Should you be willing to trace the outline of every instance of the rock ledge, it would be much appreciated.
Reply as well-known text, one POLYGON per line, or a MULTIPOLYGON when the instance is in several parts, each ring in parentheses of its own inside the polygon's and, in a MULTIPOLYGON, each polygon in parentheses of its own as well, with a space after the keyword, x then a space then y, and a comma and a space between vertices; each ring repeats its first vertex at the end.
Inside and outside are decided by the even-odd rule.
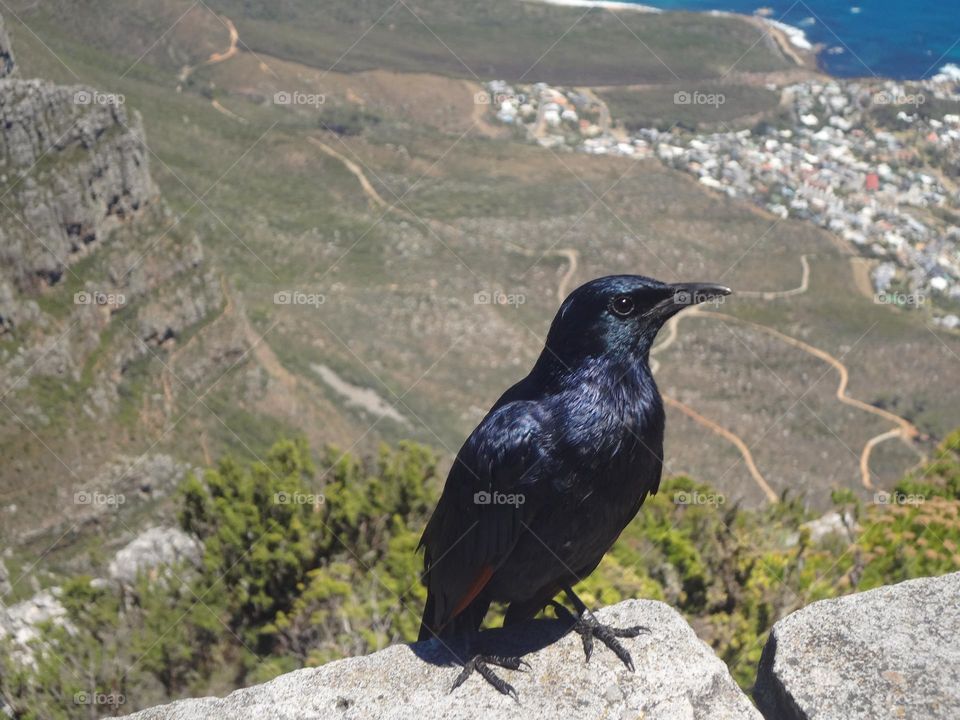
POLYGON ((724 664, 676 611, 661 602, 630 600, 597 612, 599 618, 614 625, 646 625, 652 632, 625 641, 638 670, 631 674, 608 649, 598 644, 589 665, 585 665, 581 640, 575 635, 562 636, 563 628, 555 621, 533 621, 507 632, 494 630, 484 634, 485 650, 503 653, 534 651, 526 657, 531 666, 529 673, 499 671, 519 692, 520 703, 497 693, 479 677, 472 677, 453 693, 448 690, 459 669, 450 664, 450 652, 437 641, 391 647, 368 656, 351 658, 286 674, 264 684, 236 691, 224 698, 191 699, 145 710, 129 717, 138 720, 259 720, 266 718, 301 720, 316 718, 452 720, 505 718, 656 718, 660 720, 760 720, 761 716, 735 683, 724 664))
POLYGON ((755 689, 756 700, 765 717, 778 720, 908 718, 955 720, 960 717, 960 572, 940 577, 917 579, 835 599, 813 603, 775 623, 761 658, 755 689))

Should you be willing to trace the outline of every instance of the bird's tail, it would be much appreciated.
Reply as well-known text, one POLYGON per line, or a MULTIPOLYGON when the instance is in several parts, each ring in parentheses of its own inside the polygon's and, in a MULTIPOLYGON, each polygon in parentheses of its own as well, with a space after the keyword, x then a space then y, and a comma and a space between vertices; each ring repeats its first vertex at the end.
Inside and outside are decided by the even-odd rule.
POLYGON ((439 634, 430 626, 431 620, 435 617, 434 612, 435 599, 433 593, 428 592, 427 598, 422 616, 421 624, 418 637, 418 642, 428 640, 439 634))
POLYGON ((490 602, 485 596, 476 597, 460 611, 456 614, 443 621, 439 621, 435 613, 435 599, 433 593, 428 591, 428 595, 425 605, 417 642, 431 639, 435 637, 444 638, 450 638, 479 629, 489 608, 490 602))

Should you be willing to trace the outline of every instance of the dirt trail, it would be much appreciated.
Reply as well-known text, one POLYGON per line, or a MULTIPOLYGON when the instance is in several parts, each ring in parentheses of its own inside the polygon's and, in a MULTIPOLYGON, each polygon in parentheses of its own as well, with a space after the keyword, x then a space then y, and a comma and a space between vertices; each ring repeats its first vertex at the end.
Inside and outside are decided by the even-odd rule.
POLYGON ((248 124, 248 120, 230 110, 224 106, 216 99, 212 99, 211 104, 214 109, 231 119, 245 125, 248 124))
POLYGON ((228 60, 238 52, 238 47, 239 34, 233 22, 224 15, 219 16, 226 26, 229 33, 229 46, 227 50, 222 53, 212 53, 206 62, 207 66, 228 60))
POLYGON ((286 369, 267 342, 257 332, 250 323, 246 314, 242 309, 238 314, 238 322, 247 343, 252 349, 253 357, 272 379, 281 385, 283 390, 291 397, 297 397, 299 389, 299 383, 302 382, 314 396, 319 396, 320 392, 310 381, 304 378, 299 378, 286 369))
POLYGON ((873 488, 872 480, 870 478, 870 468, 869 461, 871 453, 874 447, 880 443, 892 438, 904 438, 903 428, 894 428, 889 431, 877 435, 869 439, 862 449, 859 465, 861 474, 861 481, 868 490, 873 488))
POLYGON ((229 46, 225 51, 212 53, 205 61, 193 66, 186 66, 179 72, 178 79, 180 86, 187 81, 192 73, 200 67, 211 65, 223 62, 235 56, 238 51, 239 34, 234 24, 230 19, 223 15, 217 16, 226 27, 229 33, 229 46))
MULTIPOLYGON (((219 20, 227 27, 229 34, 229 46, 225 51, 212 53, 207 60, 194 66, 185 66, 178 75, 178 83, 177 92, 181 91, 183 85, 194 71, 201 67, 221 63, 235 56, 238 52, 239 34, 233 22, 224 15, 218 15, 219 20)), ((248 120, 232 111, 221 103, 214 97, 211 101, 211 105, 215 110, 234 121, 247 125, 248 120)), ((261 69, 266 67, 261 60, 261 69)))
POLYGON ((308 141, 326 154, 340 161, 357 179, 364 193, 373 204, 387 212, 391 212, 413 223, 431 228, 436 232, 441 231, 458 238, 462 235, 461 231, 455 227, 441 221, 429 218, 422 218, 407 209, 399 207, 403 200, 403 195, 399 196, 394 204, 388 203, 376 190, 367 178, 363 170, 358 164, 325 143, 316 137, 307 137, 308 141))
POLYGON ((788 58, 798 66, 812 69, 816 69, 816 60, 814 55, 810 50, 799 51, 785 32, 780 28, 767 21, 764 17, 745 15, 741 16, 745 21, 758 27, 766 36, 771 38, 784 56, 788 58))
MULTIPOLYGON (((870 457, 873 450, 879 443, 898 437, 910 448, 916 450, 913 442, 919 435, 917 428, 907 420, 893 413, 871 405, 848 395, 849 370, 841 361, 825 351, 766 326, 721 313, 705 311, 698 307, 671 318, 666 327, 667 334, 664 340, 651 350, 651 369, 656 372, 660 364, 652 356, 665 350, 673 344, 677 338, 679 321, 685 317, 714 317, 722 320, 743 323, 769 334, 831 365, 839 374, 839 381, 835 396, 842 403, 883 418, 898 426, 894 429, 878 434, 867 441, 862 450, 859 463, 862 485, 867 489, 874 489, 870 469, 870 457)), ((738 447, 754 479, 769 498, 772 491, 757 468, 747 447, 739 437, 671 397, 664 395, 664 400, 697 421, 721 435, 738 447)), ((798 287, 782 291, 737 291, 737 295, 743 297, 756 297, 767 300, 798 295, 809 290, 810 266, 806 254, 800 256, 802 271, 801 282, 798 287)))
MULTIPOLYGON (((675 342, 678 336, 678 330, 677 326, 681 315, 675 315, 669 319, 664 327, 666 331, 666 336, 651 349, 649 362, 652 373, 656 373, 659 368, 659 362, 653 357, 668 348, 675 342)), ((687 315, 696 314, 698 308, 694 307, 687 312, 687 315)))
POLYGON ((299 378, 286 369, 277 357, 267 342, 263 340, 250 323, 242 306, 230 291, 225 277, 221 276, 220 280, 224 301, 223 308, 218 316, 171 354, 167 361, 162 378, 166 414, 172 414, 174 397, 171 380, 178 357, 202 335, 207 332, 215 325, 226 319, 235 318, 247 344, 252 348, 251 355, 267 373, 275 381, 292 397, 296 397, 299 393, 298 383, 303 385, 315 396, 319 396, 320 390, 306 378, 299 378))
POLYGON ((366 196, 377 206, 384 210, 395 212, 411 219, 418 223, 422 222, 408 212, 392 205, 383 199, 367 178, 361 167, 356 163, 317 138, 311 136, 306 139, 326 154, 340 161, 356 178, 366 196))
MULTIPOLYGON (((364 193, 372 203, 386 211, 393 212, 419 224, 428 224, 433 227, 437 227, 455 235, 460 235, 459 230, 452 226, 442 222, 428 219, 422 219, 410 212, 386 201, 371 184, 360 166, 352 160, 315 137, 307 137, 308 141, 327 155, 340 161, 357 179, 364 193)), ((541 253, 508 243, 508 247, 513 251, 529 257, 557 256, 569 263, 567 269, 558 283, 557 296, 560 303, 564 300, 570 289, 571 282, 577 271, 579 264, 579 254, 575 248, 554 248, 541 253)))
POLYGON ((870 300, 875 300, 875 295, 870 275, 871 265, 871 261, 866 258, 857 256, 850 258, 851 269, 856 289, 860 292, 862 296, 870 300))
MULTIPOLYGON (((725 439, 735 446, 740 453, 751 477, 770 502, 777 503, 779 499, 776 493, 771 487, 760 471, 749 448, 741 438, 730 430, 694 410, 693 408, 665 393, 661 393, 665 403, 675 408, 697 422, 725 439)), ((702 311, 697 307, 693 307, 681 315, 675 315, 665 324, 666 335, 650 352, 650 366, 653 373, 657 372, 659 368, 659 362, 653 356, 664 351, 674 343, 678 336, 678 325, 681 317, 697 316, 702 311)))
POLYGON ((737 290, 735 294, 739 297, 746 297, 750 298, 757 297, 766 300, 793 296, 805 293, 809 287, 810 269, 807 254, 800 255, 800 261, 802 269, 800 286, 788 290, 778 291, 747 291, 737 290))
POLYGON ((665 403, 674 407, 694 420, 720 435, 733 444, 742 455, 747 468, 752 478, 764 493, 770 503, 777 503, 779 499, 776 493, 766 481, 760 472, 748 447, 739 436, 706 417, 700 414, 685 404, 663 393, 662 397, 665 403))
POLYGON ((507 247, 512 251, 527 257, 539 258, 549 256, 559 257, 567 262, 568 267, 558 283, 557 294, 558 301, 562 303, 565 299, 570 289, 570 283, 578 269, 579 263, 579 255, 577 250, 573 248, 552 248, 542 252, 521 247, 513 243, 506 243, 507 247))
POLYGON ((897 425, 896 429, 880 434, 868 440, 862 452, 860 463, 862 485, 868 489, 874 489, 869 470, 869 457, 873 447, 885 440, 894 437, 899 437, 908 444, 920 435, 918 429, 907 420, 893 413, 847 395, 847 388, 849 380, 849 371, 841 361, 825 351, 764 325, 732 316, 714 312, 704 311, 700 315, 718 318, 726 322, 736 322, 744 324, 771 335, 792 346, 802 350, 828 363, 838 372, 839 380, 835 395, 839 401, 847 405, 883 418, 897 425))

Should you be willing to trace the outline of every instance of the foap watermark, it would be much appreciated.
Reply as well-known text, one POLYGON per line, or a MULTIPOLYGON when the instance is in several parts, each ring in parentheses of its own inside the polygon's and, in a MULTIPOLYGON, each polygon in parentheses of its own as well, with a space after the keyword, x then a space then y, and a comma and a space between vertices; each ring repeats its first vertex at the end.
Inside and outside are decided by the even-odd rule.
POLYGON ((697 491, 679 491, 674 494, 674 503, 678 505, 710 505, 719 506, 725 504, 725 495, 717 493, 708 493, 697 491))
POLYGON ((274 494, 274 503, 286 505, 304 505, 317 506, 325 503, 325 495, 319 494, 296 492, 279 492, 274 494))
POLYGON ((273 301, 275 305, 300 305, 317 307, 318 308, 325 303, 326 299, 324 295, 320 293, 313 293, 297 291, 280 291, 274 294, 273 301))
POLYGON ((104 506, 118 506, 125 503, 125 495, 120 493, 104 493, 96 491, 79 491, 74 493, 74 504, 79 505, 104 506))
POLYGON ((479 491, 474 494, 474 503, 478 505, 511 505, 518 507, 524 504, 525 500, 525 495, 521 493, 504 493, 497 491, 492 492, 486 491, 479 491))
POLYGON ((318 108, 325 103, 325 95, 318 93, 306 93, 299 91, 277 91, 273 97, 273 103, 277 105, 312 106, 318 108))
POLYGON ((492 93, 485 91, 478 91, 474 96, 474 103, 477 105, 501 105, 505 102, 509 101, 519 105, 526 103, 527 99, 526 95, 519 93, 498 92, 492 93))
POLYGON ((908 494, 897 491, 888 492, 886 491, 879 491, 874 494, 873 503, 879 505, 919 505, 925 502, 925 496, 920 494, 908 494))
POLYGON ((473 297, 475 305, 511 305, 515 307, 525 304, 526 298, 524 294, 514 293, 507 293, 501 290, 490 291, 484 290, 474 293, 473 297))
POLYGON ((125 305, 126 299, 124 293, 119 293, 95 291, 80 291, 74 294, 73 302, 77 305, 92 305, 121 306, 125 305))
POLYGON ((126 703, 126 697, 121 693, 108 693, 96 692, 80 691, 74 694, 74 703, 77 705, 85 705, 120 706, 126 703))
POLYGON ((724 93, 706 93, 698 91, 691 91, 681 90, 674 93, 674 105, 709 105, 717 108, 726 102, 724 93))
POLYGON ((726 296, 694 291, 683 290, 679 290, 674 293, 673 302, 679 306, 683 306, 705 304, 711 304, 716 307, 725 303, 726 296))
POLYGON ((924 104, 926 100, 925 95, 921 93, 909 93, 886 91, 882 91, 873 95, 872 100, 873 104, 878 105, 901 105, 918 106, 924 104))
POLYGON ((889 292, 875 294, 874 301, 878 304, 919 307, 926 303, 926 295, 919 292, 910 293, 898 292, 889 292))
POLYGON ((94 90, 88 90, 82 89, 76 91, 73 96, 73 100, 74 104, 87 106, 92 105, 111 106, 119 106, 125 104, 125 95, 118 93, 104 93, 94 90))

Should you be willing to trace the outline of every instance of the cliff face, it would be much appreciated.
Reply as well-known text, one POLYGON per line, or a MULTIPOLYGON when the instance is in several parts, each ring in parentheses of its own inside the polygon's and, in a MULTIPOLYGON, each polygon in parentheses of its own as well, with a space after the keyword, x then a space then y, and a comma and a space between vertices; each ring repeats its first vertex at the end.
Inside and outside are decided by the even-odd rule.
MULTIPOLYGON (((199 240, 168 232, 176 223, 164 206, 149 171, 149 155, 139 114, 124 107, 121 98, 78 86, 60 87, 42 80, 0 79, 0 336, 9 335, 20 345, 15 356, 0 352, 0 366, 7 364, 14 379, 20 370, 75 378, 117 312, 128 308, 125 323, 139 339, 124 337, 107 357, 109 369, 117 373, 146 351, 143 343, 160 345, 203 317, 219 292, 206 270, 199 240), (73 327, 55 347, 48 347, 46 341, 73 327)), ((109 372, 93 384, 99 405, 109 404, 109 372)))
MULTIPOLYGON (((81 86, 60 86, 40 79, 22 79, 0 19, 0 337, 11 339, 17 351, 0 350, 0 365, 12 372, 11 380, 30 368, 17 382, 28 382, 31 374, 75 377, 117 312, 128 308, 125 323, 144 343, 160 344, 202 318, 219 292, 207 272, 199 240, 171 232, 177 224, 163 204, 150 172, 150 158, 140 114, 126 106, 124 97, 81 86), (65 334, 55 347, 46 347, 45 340, 65 334)), ((122 341, 107 356, 113 371, 120 371, 145 349, 122 341)), ((94 392, 103 397, 102 386, 94 392)))
POLYGON ((126 111, 121 96, 105 95, 89 88, 59 86, 40 80, 6 79, 0 83, 0 179, 4 186, 3 211, 9 215, 23 214, 0 230, 0 245, 6 282, 13 282, 19 291, 29 293, 60 282, 67 268, 98 249, 119 224, 133 220, 159 197, 150 173, 140 114, 126 111))
MULTIPOLYGON (((63 462, 85 481, 124 448, 103 441, 120 436, 116 413, 136 363, 173 344, 186 330, 202 321, 221 301, 221 292, 198 237, 183 229, 164 203, 150 172, 151 157, 141 116, 118 95, 83 86, 63 86, 40 79, 24 79, 0 19, 0 392, 9 411, 0 418, 0 454, 34 439, 43 451, 29 470, 17 461, 0 462, 0 496, 26 489, 25 478, 63 477, 63 462), (82 435, 99 424, 99 436, 82 435), (56 430, 58 420, 67 431, 56 430), (75 436, 69 444, 63 434, 75 436)), ((46 520, 56 510, 23 503, 38 519, 26 518, 14 502, 7 507, 12 521, 0 530, 0 537, 47 529, 46 520)), ((131 406, 141 399, 128 392, 131 406)), ((64 477, 58 485, 74 482, 64 477)))

